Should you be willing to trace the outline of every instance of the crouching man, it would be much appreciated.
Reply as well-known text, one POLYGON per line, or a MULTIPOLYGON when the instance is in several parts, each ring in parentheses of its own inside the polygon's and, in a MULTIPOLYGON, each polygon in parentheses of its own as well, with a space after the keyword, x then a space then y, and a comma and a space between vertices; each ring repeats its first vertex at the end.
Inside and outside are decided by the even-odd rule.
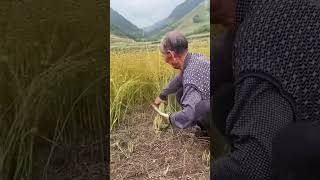
POLYGON ((172 32, 168 32, 163 38, 160 44, 160 51, 166 63, 172 66, 172 68, 180 70, 178 75, 170 81, 168 85, 163 89, 159 96, 155 98, 154 104, 157 106, 166 101, 169 94, 176 93, 176 98, 183 110, 167 115, 166 117, 172 126, 179 128, 186 128, 198 125, 201 129, 204 136, 210 125, 209 121, 210 103, 210 61, 203 55, 196 53, 192 53, 188 51, 188 41, 181 33, 174 31, 172 32))

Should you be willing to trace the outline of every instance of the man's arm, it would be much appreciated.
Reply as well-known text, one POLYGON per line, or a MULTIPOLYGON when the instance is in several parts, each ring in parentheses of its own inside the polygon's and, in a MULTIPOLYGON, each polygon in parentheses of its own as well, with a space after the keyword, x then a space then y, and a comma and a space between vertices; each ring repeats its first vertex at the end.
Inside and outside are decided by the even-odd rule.
POLYGON ((175 92, 180 88, 182 88, 182 76, 180 72, 179 74, 174 77, 162 91, 159 96, 161 100, 167 100, 168 95, 175 92))
POLYGON ((182 110, 178 112, 174 113, 170 115, 169 120, 173 126, 180 128, 186 128, 192 126, 194 121, 195 115, 195 108, 196 104, 200 102, 202 98, 201 97, 200 93, 192 86, 187 86, 185 87, 183 95, 181 99, 182 110))
POLYGON ((283 97, 275 87, 268 82, 258 78, 246 78, 241 83, 236 86, 235 103, 233 109, 231 110, 226 122, 227 126, 226 132, 229 138, 231 145, 231 152, 226 156, 222 158, 213 160, 211 164, 211 179, 218 180, 267 180, 272 179, 272 170, 271 166, 272 156, 272 140, 276 135, 280 129, 284 127, 293 121, 293 111, 287 99, 283 97))

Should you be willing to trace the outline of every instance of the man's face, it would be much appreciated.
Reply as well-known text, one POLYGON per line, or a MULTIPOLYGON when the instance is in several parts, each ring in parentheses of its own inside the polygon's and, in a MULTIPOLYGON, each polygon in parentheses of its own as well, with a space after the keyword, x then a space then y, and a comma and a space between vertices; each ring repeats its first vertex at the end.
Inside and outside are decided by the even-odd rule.
POLYGON ((161 53, 166 63, 167 63, 173 67, 174 69, 178 69, 180 68, 180 64, 176 56, 175 52, 169 50, 166 52, 165 52, 161 50, 161 53))

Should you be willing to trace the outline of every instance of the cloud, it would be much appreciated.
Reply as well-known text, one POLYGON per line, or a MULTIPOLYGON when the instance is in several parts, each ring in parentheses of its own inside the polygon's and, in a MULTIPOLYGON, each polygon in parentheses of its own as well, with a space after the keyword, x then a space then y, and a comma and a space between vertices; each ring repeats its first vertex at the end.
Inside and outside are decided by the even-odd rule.
POLYGON ((169 16, 169 15, 175 7, 185 1, 183 0, 111 0, 110 4, 113 9, 115 10, 131 22, 141 28, 142 27, 150 26, 156 22, 161 20, 169 16))

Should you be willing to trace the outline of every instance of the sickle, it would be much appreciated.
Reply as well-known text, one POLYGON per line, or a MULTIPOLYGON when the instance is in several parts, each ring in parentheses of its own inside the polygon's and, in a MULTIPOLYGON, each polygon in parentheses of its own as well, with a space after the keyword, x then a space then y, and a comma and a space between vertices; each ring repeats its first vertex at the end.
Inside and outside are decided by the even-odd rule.
POLYGON ((164 117, 168 118, 169 115, 160 111, 154 104, 151 104, 151 105, 156 112, 160 115, 164 117))

